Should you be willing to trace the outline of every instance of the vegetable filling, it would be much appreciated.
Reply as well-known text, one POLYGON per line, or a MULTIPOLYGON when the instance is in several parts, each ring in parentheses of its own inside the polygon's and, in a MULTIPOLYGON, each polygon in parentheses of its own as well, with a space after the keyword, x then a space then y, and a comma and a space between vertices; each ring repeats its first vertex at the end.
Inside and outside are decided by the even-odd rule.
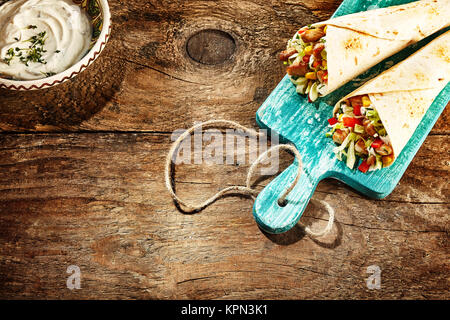
POLYGON ((287 66, 287 73, 296 87, 296 91, 300 94, 306 94, 311 103, 326 92, 328 80, 327 58, 326 45, 326 26, 316 27, 308 26, 300 29, 288 43, 287 49, 282 52, 279 57, 287 66))
POLYGON ((348 167, 353 170, 358 157, 363 160, 357 169, 364 173, 390 166, 394 160, 394 155, 392 146, 390 140, 377 112, 367 95, 352 97, 340 103, 334 112, 335 116, 328 120, 331 130, 327 134, 338 146, 334 150, 338 159, 341 161, 345 160, 348 167))

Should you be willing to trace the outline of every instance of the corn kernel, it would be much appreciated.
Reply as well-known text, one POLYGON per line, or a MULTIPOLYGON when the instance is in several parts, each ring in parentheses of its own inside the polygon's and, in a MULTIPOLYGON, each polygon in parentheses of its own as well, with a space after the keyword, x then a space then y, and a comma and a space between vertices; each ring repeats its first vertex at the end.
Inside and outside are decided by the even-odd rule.
POLYGON ((315 72, 309 72, 305 74, 305 78, 311 80, 315 80, 317 79, 316 74, 315 72))
POLYGON ((305 55, 311 55, 313 52, 313 47, 311 46, 307 46, 305 49, 305 55))
POLYGON ((370 100, 367 96, 363 96, 362 98, 362 102, 364 107, 367 107, 371 105, 371 101, 370 100))
POLYGON ((393 163, 394 159, 394 154, 390 154, 392 155, 384 156, 382 158, 383 167, 387 167, 391 165, 393 163))
POLYGON ((329 26, 326 25, 323 30, 326 35, 327 29, 327 27, 329 26))
POLYGON ((326 60, 322 60, 322 66, 323 68, 327 68, 327 61, 326 60))

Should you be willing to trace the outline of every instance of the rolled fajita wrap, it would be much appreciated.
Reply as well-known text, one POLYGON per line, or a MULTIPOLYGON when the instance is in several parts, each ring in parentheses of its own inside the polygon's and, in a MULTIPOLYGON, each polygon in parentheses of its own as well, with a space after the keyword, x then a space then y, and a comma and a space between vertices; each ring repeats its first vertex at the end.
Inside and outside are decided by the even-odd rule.
POLYGON ((281 53, 279 58, 287 65, 287 73, 296 87, 299 94, 307 94, 310 101, 315 101, 318 97, 327 95, 383 60, 410 45, 450 25, 450 0, 422 0, 403 5, 367 11, 343 16, 301 28, 288 43, 286 50, 281 53))
POLYGON ((338 145, 334 150, 339 160, 345 160, 349 168, 354 168, 358 158, 363 159, 358 169, 363 172, 380 169, 392 164, 406 145, 434 100, 450 80, 450 31, 448 31, 403 61, 382 73, 342 99, 335 105, 332 118, 328 120, 332 130, 326 134, 338 145))

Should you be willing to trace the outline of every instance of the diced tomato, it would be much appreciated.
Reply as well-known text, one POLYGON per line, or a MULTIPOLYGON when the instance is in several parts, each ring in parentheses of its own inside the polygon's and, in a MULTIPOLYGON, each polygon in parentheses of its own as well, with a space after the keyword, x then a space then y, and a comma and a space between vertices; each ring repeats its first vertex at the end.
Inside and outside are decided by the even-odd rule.
POLYGON ((353 107, 353 112, 355 116, 361 116, 361 107, 360 105, 356 105, 354 106, 353 107))
POLYGON ((304 28, 300 30, 299 29, 298 33, 301 34, 307 31, 308 29, 309 28, 304 28))
POLYGON ((320 65, 321 67, 321 60, 315 60, 313 64, 313 68, 317 69, 320 65))
POLYGON ((370 166, 367 162, 368 161, 363 161, 358 168, 358 170, 359 170, 364 173, 365 173, 369 170, 370 166))
POLYGON ((380 148, 384 143, 380 138, 376 138, 378 139, 375 139, 371 146, 375 149, 378 148, 380 148))
POLYGON ((361 107, 363 105, 362 100, 362 96, 354 96, 356 97, 352 97, 349 99, 352 107, 359 106, 361 107))
POLYGON ((322 81, 323 83, 327 83, 328 81, 328 71, 325 71, 324 76, 323 74, 322 81))
POLYGON ((306 63, 309 63, 311 55, 310 57, 310 55, 306 55, 303 57, 303 61, 306 63))
POLYGON ((339 121, 335 118, 330 118, 332 119, 328 119, 328 123, 332 126, 338 122, 339 121))
POLYGON ((361 125, 362 124, 362 120, 357 118, 345 117, 342 118, 345 128, 346 127, 352 127, 352 128, 357 124, 361 125))

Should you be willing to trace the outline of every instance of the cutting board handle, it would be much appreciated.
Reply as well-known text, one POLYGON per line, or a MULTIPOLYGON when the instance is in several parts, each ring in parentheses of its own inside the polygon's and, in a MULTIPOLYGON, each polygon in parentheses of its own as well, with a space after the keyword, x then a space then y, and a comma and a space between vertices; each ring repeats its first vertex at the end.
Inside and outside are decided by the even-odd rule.
POLYGON ((295 226, 299 220, 309 202, 317 186, 321 179, 312 175, 308 168, 304 166, 302 173, 299 180, 293 190, 288 195, 284 204, 279 204, 280 197, 283 193, 291 184, 295 179, 298 168, 298 162, 296 159, 295 162, 279 175, 266 187, 260 192, 255 201, 253 209, 253 214, 256 221, 263 230, 270 233, 277 234, 285 232, 295 226))

